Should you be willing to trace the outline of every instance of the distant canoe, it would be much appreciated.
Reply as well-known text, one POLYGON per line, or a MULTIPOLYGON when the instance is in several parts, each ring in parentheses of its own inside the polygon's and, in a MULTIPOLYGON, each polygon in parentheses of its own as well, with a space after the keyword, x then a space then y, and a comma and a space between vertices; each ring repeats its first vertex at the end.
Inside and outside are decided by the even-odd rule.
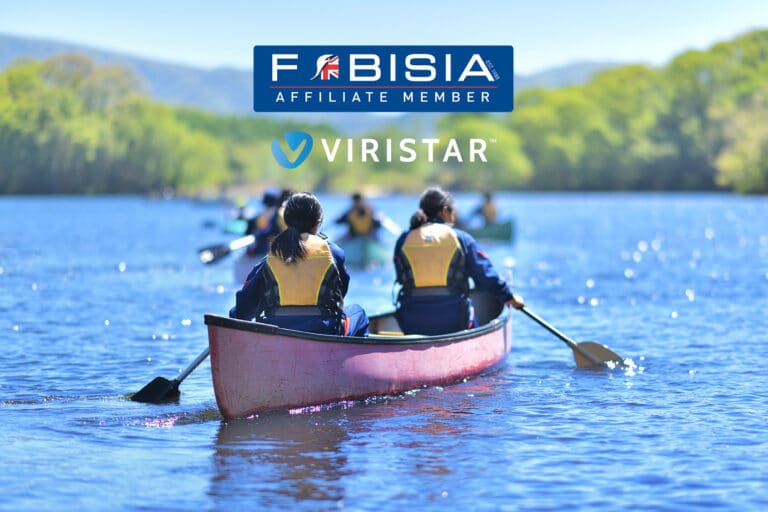
POLYGON ((392 313, 371 317, 371 336, 366 338, 320 335, 279 328, 275 326, 214 315, 204 315, 208 330, 213 386, 219 410, 226 419, 240 418, 266 411, 290 409, 366 398, 372 396, 397 394, 424 386, 447 385, 479 373, 504 361, 511 348, 511 318, 508 308, 492 300, 473 298, 477 317, 486 323, 477 328, 439 336, 402 335, 392 313))
POLYGON ((243 219, 234 219, 227 222, 223 229, 223 233, 242 235, 246 233, 248 222, 243 219))
POLYGON ((371 237, 363 236, 338 240, 336 243, 344 250, 346 265, 351 267, 362 268, 379 265, 389 262, 392 258, 393 252, 393 248, 381 241, 371 237))
POLYGON ((509 220, 507 221, 491 224, 478 228, 465 227, 464 230, 476 239, 489 240, 512 240, 514 236, 514 220, 509 220))

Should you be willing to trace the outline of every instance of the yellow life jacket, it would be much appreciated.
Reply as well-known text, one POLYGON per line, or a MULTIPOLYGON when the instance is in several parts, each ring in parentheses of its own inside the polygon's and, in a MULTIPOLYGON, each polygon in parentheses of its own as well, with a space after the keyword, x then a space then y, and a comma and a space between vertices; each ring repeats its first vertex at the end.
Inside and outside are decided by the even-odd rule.
POLYGON ((496 205, 492 202, 485 202, 481 208, 481 212, 484 217, 486 224, 491 224, 496 223, 497 216, 496 205))
POLYGON ((301 236, 306 250, 306 256, 290 263, 286 263, 279 257, 270 252, 267 256, 265 278, 267 282, 264 300, 265 308, 268 313, 278 307, 293 306, 318 306, 340 315, 343 307, 343 297, 340 290, 339 274, 328 242, 318 236, 303 232, 301 236))
POLYGON ((347 220, 351 228, 352 234, 359 236, 368 235, 372 233, 374 225, 373 213, 370 208, 364 208, 362 215, 359 209, 353 208, 347 215, 347 220))
POLYGON ((466 274, 466 258, 456 233, 450 226, 440 223, 428 223, 410 231, 405 240, 402 247, 402 257, 396 259, 396 268, 399 282, 403 285, 402 293, 409 295, 413 293, 415 289, 424 288, 448 290, 452 294, 466 293, 468 289, 468 282, 466 274))

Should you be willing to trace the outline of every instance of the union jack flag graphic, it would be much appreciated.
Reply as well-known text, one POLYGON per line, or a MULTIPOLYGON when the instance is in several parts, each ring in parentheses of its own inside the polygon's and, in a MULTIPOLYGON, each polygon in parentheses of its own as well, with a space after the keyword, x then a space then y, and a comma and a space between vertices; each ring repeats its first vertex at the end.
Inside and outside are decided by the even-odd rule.
POLYGON ((339 77, 339 59, 338 55, 327 54, 320 56, 317 60, 317 70, 315 75, 310 79, 313 80, 318 77, 322 80, 328 80, 332 77, 338 79, 339 77))

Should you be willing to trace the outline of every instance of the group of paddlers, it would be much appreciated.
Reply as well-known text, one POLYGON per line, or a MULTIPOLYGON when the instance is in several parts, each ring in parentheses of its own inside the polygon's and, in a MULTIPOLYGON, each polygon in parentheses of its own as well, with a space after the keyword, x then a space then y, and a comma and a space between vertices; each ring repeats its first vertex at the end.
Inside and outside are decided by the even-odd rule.
MULTIPOLYGON (((343 249, 318 232, 323 216, 321 204, 312 193, 284 191, 267 191, 263 197, 264 211, 249 222, 249 232, 257 237, 249 251, 254 254, 265 253, 265 257, 257 263, 236 295, 236 302, 230 313, 231 317, 271 324, 285 328, 321 334, 364 336, 368 335, 368 317, 359 305, 345 305, 344 301, 350 282, 343 249)), ((396 317, 403 333, 429 335, 445 334, 478 326, 469 293, 471 277, 476 289, 487 293, 500 302, 518 308, 525 306, 522 298, 513 294, 511 288, 497 273, 487 255, 481 250, 473 237, 456 226, 456 208, 452 195, 440 187, 429 187, 421 194, 418 209, 411 217, 409 228, 397 238, 393 257, 397 281, 400 285, 397 301, 396 317)), ((361 194, 354 194, 352 206, 334 221, 348 226, 347 237, 369 236, 381 227, 381 219, 361 194)), ((478 210, 488 222, 495 221, 496 211, 489 193, 478 210)))

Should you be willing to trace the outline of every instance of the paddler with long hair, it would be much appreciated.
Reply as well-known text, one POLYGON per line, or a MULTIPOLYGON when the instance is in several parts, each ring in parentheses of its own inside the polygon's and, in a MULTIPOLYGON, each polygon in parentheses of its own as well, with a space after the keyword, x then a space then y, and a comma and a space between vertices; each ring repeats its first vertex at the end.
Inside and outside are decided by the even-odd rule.
POLYGON ((514 295, 508 284, 500 278, 489 259, 471 235, 452 226, 456 218, 456 212, 453 197, 441 187, 429 187, 420 196, 419 210, 411 216, 410 229, 402 234, 396 242, 394 260, 397 280, 402 286, 398 296, 396 317, 401 328, 405 334, 436 335, 450 333, 477 326, 471 301, 469 297, 469 277, 473 280, 477 290, 489 293, 500 302, 519 309, 525 305, 521 297, 514 295))
POLYGON ((230 312, 230 317, 267 323, 290 329, 323 334, 363 336, 368 335, 368 319, 364 310, 358 305, 344 306, 343 302, 348 289, 350 278, 344 264, 344 251, 317 233, 322 219, 322 208, 317 198, 311 193, 298 193, 290 196, 284 205, 283 217, 287 227, 272 242, 268 255, 256 265, 247 278, 241 290, 236 293, 236 305, 230 312))

